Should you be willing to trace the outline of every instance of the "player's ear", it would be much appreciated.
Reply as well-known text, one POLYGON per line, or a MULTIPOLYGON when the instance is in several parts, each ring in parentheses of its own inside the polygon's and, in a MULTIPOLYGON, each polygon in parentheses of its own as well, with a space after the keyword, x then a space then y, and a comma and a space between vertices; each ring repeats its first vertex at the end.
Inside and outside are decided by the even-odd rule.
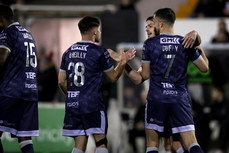
POLYGON ((92 28, 91 32, 92 32, 93 35, 96 35, 97 31, 97 29, 96 28, 92 28))

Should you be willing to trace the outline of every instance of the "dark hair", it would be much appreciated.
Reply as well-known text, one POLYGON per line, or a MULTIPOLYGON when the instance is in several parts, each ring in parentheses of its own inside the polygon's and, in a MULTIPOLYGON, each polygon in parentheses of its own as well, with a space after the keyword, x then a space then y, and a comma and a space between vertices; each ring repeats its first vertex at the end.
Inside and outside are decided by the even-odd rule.
POLYGON ((99 18, 87 16, 83 18, 83 20, 82 18, 78 24, 79 29, 81 33, 82 34, 83 34, 88 31, 92 29, 94 27, 99 27, 100 23, 100 22, 99 18))
POLYGON ((148 20, 152 21, 154 17, 155 16, 149 16, 146 20, 146 21, 150 21, 148 20))
POLYGON ((166 21, 171 25, 173 25, 176 19, 176 16, 174 11, 170 8, 160 8, 162 9, 158 9, 154 14, 155 16, 161 19, 166 21))
POLYGON ((12 21, 14 17, 13 11, 12 10, 9 6, 5 5, 0 5, 0 16, 1 16, 7 20, 8 21, 12 21))

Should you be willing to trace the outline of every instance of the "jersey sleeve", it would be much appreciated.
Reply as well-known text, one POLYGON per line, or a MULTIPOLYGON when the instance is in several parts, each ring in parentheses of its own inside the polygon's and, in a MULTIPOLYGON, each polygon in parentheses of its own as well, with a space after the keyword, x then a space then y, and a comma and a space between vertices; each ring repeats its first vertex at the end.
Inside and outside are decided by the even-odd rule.
POLYGON ((200 59, 201 57, 202 59, 202 57, 198 51, 198 49, 196 48, 192 48, 188 50, 188 56, 190 60, 194 63, 200 59))
POLYGON ((113 68, 114 68, 112 63, 110 59, 110 55, 108 51, 105 49, 104 48, 103 53, 100 58, 100 61, 103 71, 106 72, 113 70, 113 68))
POLYGON ((4 48, 10 52, 11 52, 11 48, 9 43, 7 43, 11 41, 8 39, 10 39, 9 35, 6 30, 3 30, 1 34, 0 32, 0 48, 4 48))
POLYGON ((62 57, 60 68, 60 72, 66 72, 67 68, 65 57, 66 56, 66 52, 65 52, 62 57))
POLYGON ((150 51, 150 46, 146 44, 148 43, 146 41, 143 46, 142 57, 142 63, 150 63, 150 53, 149 55, 150 51))

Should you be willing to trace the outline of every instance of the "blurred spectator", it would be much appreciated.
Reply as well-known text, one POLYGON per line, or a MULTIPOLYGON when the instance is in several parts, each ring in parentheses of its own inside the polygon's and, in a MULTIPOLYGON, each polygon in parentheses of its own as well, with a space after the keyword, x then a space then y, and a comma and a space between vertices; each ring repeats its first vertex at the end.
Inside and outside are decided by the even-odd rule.
POLYGON ((219 86, 221 87, 213 87, 211 95, 212 95, 212 99, 211 112, 212 120, 216 120, 218 123, 220 127, 220 132, 218 140, 220 143, 219 149, 226 153, 227 149, 227 144, 229 139, 228 135, 229 133, 228 128, 229 130, 229 112, 228 114, 229 106, 229 101, 226 100, 225 96, 225 92, 223 88, 223 87, 219 86))
MULTIPOLYGON (((129 142, 133 148, 134 153, 137 153, 138 149, 137 151, 136 139, 137 137, 141 137, 145 139, 145 133, 144 129, 145 125, 144 126, 145 117, 144 119, 145 113, 145 109, 146 99, 148 91, 149 90, 143 90, 141 93, 141 101, 142 103, 140 107, 139 106, 136 114, 134 118, 134 125, 133 130, 132 128, 129 132, 129 142)), ((145 151, 140 151, 143 152, 145 151)))
POLYGON ((56 68, 52 60, 53 55, 53 51, 50 51, 47 55, 45 50, 44 48, 38 51, 38 72, 37 76, 38 86, 38 98, 39 102, 50 102, 54 100, 54 97, 58 87, 58 83, 57 72, 56 68))
POLYGON ((25 4, 26 2, 26 0, 0 0, 0 5, 1 3, 6 5, 19 4, 25 4))
POLYGON ((197 5, 193 14, 191 15, 194 17, 225 17, 224 9, 225 9, 226 4, 226 0, 199 0, 198 4, 197 5))
POLYGON ((102 32, 103 30, 102 37, 102 41, 104 48, 110 48, 114 50, 116 50, 117 44, 123 42, 138 42, 138 13, 134 5, 135 5, 134 0, 122 0, 120 5, 118 6, 118 10, 114 13, 104 13, 101 18, 103 24, 102 27, 102 32))
POLYGON ((216 35, 212 40, 212 43, 228 43, 229 41, 229 33, 227 29, 227 25, 225 21, 222 19, 218 22, 218 31, 216 35))
POLYGON ((136 97, 135 92, 133 87, 126 87, 124 90, 124 107, 129 108, 135 108, 137 107, 139 103, 138 104, 138 99, 136 97))

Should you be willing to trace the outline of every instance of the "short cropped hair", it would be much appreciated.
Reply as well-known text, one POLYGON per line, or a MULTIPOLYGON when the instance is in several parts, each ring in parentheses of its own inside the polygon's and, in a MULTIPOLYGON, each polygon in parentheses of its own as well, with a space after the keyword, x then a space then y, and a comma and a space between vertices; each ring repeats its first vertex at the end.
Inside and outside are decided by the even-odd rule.
POLYGON ((86 16, 85 18, 84 16, 83 20, 82 18, 78 24, 79 29, 82 35, 83 34, 84 34, 90 30, 95 27, 99 27, 100 26, 100 22, 99 18, 95 17, 86 16))
POLYGON ((9 6, 5 5, 0 5, 0 16, 1 16, 7 20, 8 21, 12 21, 14 18, 14 14, 12 10, 9 6))
POLYGON ((148 20, 153 21, 154 16, 149 16, 146 20, 146 21, 150 21, 148 20))
POLYGON ((174 11, 170 8, 160 8, 162 9, 158 9, 154 14, 155 16, 161 19, 166 21, 171 25, 173 25, 176 19, 176 16, 174 11))

